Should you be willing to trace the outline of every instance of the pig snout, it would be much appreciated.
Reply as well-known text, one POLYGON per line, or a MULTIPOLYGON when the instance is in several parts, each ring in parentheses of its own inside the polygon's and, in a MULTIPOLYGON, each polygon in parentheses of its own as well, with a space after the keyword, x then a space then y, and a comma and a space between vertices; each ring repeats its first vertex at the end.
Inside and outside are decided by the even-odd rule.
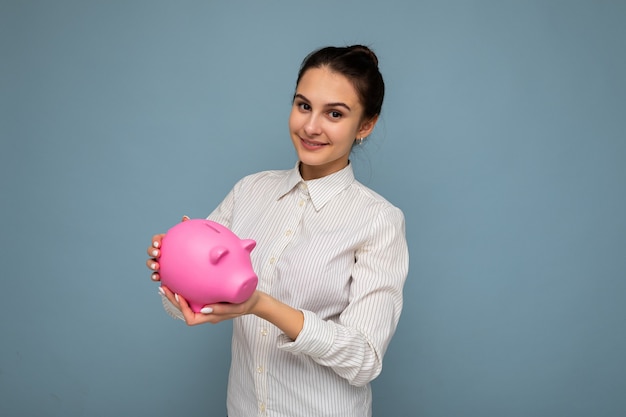
POLYGON ((253 274, 249 275, 242 276, 241 280, 237 286, 236 290, 232 296, 231 303, 238 304, 243 302, 250 298, 257 286, 258 280, 257 276, 253 274))

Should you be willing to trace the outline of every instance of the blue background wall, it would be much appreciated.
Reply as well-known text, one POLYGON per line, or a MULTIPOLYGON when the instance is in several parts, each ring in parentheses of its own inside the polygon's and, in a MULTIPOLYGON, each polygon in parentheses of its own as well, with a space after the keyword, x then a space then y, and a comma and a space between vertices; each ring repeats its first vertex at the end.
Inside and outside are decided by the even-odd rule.
POLYGON ((374 135, 353 158, 359 178, 405 211, 412 261, 403 316, 380 377, 374 382, 375 416, 616 416, 626 414, 626 1, 257 1, 235 2, 183 1, 0 1, 0 231, 0 416, 224 416, 231 324, 190 328, 166 317, 143 261, 151 234, 164 231, 185 215, 205 217, 241 176, 260 170, 292 167, 296 159, 288 137, 287 121, 297 69, 306 52, 326 44, 370 44, 379 55, 388 90, 383 118, 374 135))

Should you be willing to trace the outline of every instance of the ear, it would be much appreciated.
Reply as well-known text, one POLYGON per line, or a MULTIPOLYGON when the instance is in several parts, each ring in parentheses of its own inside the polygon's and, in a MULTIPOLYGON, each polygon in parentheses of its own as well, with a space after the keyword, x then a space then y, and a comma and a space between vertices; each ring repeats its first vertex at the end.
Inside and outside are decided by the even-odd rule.
POLYGON ((244 249, 245 250, 250 253, 252 250, 256 245, 256 241, 249 239, 246 239, 242 240, 242 246, 244 249))
POLYGON ((370 134, 373 130, 378 120, 379 115, 375 115, 375 116, 362 122, 358 132, 357 134, 357 138, 364 138, 370 135, 370 134))

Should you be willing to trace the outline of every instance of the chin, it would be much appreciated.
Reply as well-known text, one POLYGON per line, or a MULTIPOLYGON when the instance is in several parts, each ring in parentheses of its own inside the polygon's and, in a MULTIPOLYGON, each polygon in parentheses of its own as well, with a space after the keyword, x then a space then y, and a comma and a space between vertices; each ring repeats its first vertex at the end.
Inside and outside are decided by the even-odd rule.
POLYGON ((301 163, 308 166, 316 166, 323 165, 325 161, 323 161, 318 158, 313 158, 310 156, 305 154, 299 153, 298 154, 298 158, 301 163))

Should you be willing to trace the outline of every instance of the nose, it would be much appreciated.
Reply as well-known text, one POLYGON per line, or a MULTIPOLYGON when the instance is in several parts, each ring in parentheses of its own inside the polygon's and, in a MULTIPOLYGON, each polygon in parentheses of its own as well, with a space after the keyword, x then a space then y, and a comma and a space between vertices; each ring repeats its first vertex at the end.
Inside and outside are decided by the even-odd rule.
POLYGON ((306 134, 310 137, 312 137, 321 134, 321 124, 316 114, 310 114, 304 126, 304 130, 306 134))

